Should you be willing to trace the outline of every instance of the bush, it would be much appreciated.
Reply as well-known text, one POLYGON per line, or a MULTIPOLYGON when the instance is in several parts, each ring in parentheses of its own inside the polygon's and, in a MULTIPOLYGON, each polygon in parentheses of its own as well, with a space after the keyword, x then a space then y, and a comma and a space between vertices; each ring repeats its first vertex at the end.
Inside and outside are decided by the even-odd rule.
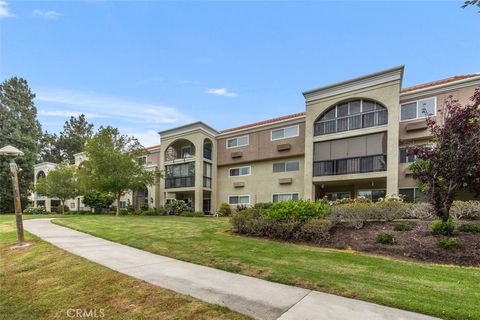
POLYGON ((119 215, 128 215, 132 213, 127 209, 122 209, 119 211, 119 215))
POLYGON ((125 207, 127 208, 123 210, 125 210, 129 213, 134 213, 135 211, 135 209, 133 205, 130 204, 125 207))
POLYGON ((264 211, 263 216, 266 219, 278 221, 293 221, 304 222, 310 219, 318 218, 322 218, 326 217, 330 213, 330 209, 329 205, 325 202, 315 202, 304 200, 290 200, 274 203, 270 207, 270 208, 264 211))
POLYGON ((270 202, 264 202, 266 203, 258 202, 260 203, 256 203, 254 206, 255 209, 269 209, 272 205, 274 203, 270 202))
POLYGON ((412 226, 410 225, 398 223, 394 225, 394 231, 410 231, 412 230, 412 226))
POLYGON ((458 200, 453 202, 451 209, 451 214, 457 219, 467 219, 471 220, 480 219, 480 201, 458 201, 458 200))
POLYGON ((24 210, 23 211, 24 214, 48 214, 48 213, 44 207, 36 207, 38 208, 33 207, 29 207, 24 210))
POLYGON ((181 200, 177 200, 173 199, 167 202, 164 207, 166 215, 178 215, 182 212, 187 211, 189 211, 189 209, 185 202, 181 200))
POLYGON ((458 227, 458 231, 465 232, 480 233, 480 224, 463 224, 458 227))
POLYGON ((313 219, 304 223, 301 227, 296 236, 300 240, 318 243, 328 239, 330 235, 330 230, 332 227, 332 222, 328 220, 317 219, 313 219))
POLYGON ((235 209, 236 212, 242 211, 248 209, 248 206, 244 204, 238 204, 235 209))
POLYGON ((163 207, 160 207, 156 208, 152 208, 141 212, 141 215, 152 216, 158 216, 165 215, 166 213, 164 208, 163 207))
POLYGON ((431 227, 432 233, 438 235, 442 235, 446 236, 453 235, 453 234, 455 227, 454 221, 452 217, 450 217, 447 222, 443 222, 442 220, 436 220, 432 222, 431 227))
POLYGON ((263 218, 261 209, 250 208, 249 209, 233 214, 231 218, 231 222, 233 227, 233 231, 242 234, 257 236, 264 236, 265 234, 266 222, 263 218))
POLYGON ((204 217, 205 215, 205 213, 204 212, 196 211, 195 212, 189 211, 185 211, 181 213, 180 212, 180 216, 187 217, 204 217))
POLYGON ((231 216, 232 212, 232 210, 229 204, 227 203, 221 203, 221 204, 218 210, 217 211, 217 215, 219 216, 226 217, 231 216))
POLYGON ((145 203, 141 205, 140 210, 143 211, 148 211, 150 209, 148 205, 148 204, 145 203))
POLYGON ((444 239, 439 239, 437 242, 437 246, 444 249, 461 248, 464 246, 455 238, 442 238, 444 239))
POLYGON ((376 235, 375 240, 377 243, 386 244, 390 245, 395 243, 395 239, 393 235, 388 233, 380 233, 376 235))

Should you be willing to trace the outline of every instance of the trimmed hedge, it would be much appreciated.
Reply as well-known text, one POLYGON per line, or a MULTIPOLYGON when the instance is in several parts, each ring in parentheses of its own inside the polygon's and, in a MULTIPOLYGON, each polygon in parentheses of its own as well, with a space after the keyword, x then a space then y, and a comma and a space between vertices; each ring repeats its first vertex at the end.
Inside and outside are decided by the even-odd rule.
POLYGON ((330 212, 330 208, 327 202, 317 202, 302 200, 289 200, 280 202, 274 203, 267 209, 264 211, 263 216, 266 219, 286 222, 289 221, 295 221, 304 222, 310 219, 325 218, 330 212))

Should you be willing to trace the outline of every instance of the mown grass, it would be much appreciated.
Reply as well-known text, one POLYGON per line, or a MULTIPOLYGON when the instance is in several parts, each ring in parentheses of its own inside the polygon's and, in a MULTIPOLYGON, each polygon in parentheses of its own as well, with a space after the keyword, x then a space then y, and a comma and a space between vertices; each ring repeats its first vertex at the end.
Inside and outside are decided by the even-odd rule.
POLYGON ((155 253, 199 264, 253 276, 282 283, 289 284, 369 301, 385 305, 432 315, 447 319, 480 319, 480 268, 472 268, 407 262, 348 251, 344 251, 231 235, 229 219, 221 218, 152 217, 138 216, 79 216, 66 219, 56 219, 56 223, 90 233, 94 235, 155 253))
MULTIPOLYGON (((25 238, 33 245, 22 249, 9 249, 16 241, 16 233, 14 227, 14 216, 0 215, 0 319, 68 319, 68 309, 83 309, 89 312, 96 310, 97 317, 103 314, 103 319, 248 319, 246 317, 222 307, 208 304, 146 283, 124 275, 63 251, 27 233, 25 238)), ((25 216, 24 219, 40 218, 45 216, 25 216)))

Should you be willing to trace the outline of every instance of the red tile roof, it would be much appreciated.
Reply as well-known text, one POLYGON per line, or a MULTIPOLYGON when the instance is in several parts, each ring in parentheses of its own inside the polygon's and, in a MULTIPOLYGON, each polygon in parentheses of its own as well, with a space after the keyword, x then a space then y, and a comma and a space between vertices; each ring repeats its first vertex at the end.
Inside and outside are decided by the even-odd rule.
POLYGON ((264 125, 270 124, 296 118, 301 117, 305 115, 305 112, 299 112, 301 113, 297 113, 285 116, 270 119, 245 125, 220 131, 220 133, 226 133, 235 131, 249 128, 264 125))
POLYGON ((444 79, 431 82, 405 88, 401 90, 401 93, 404 93, 418 90, 432 87, 449 83, 461 80, 480 76, 480 72, 475 74, 459 75, 444 79))

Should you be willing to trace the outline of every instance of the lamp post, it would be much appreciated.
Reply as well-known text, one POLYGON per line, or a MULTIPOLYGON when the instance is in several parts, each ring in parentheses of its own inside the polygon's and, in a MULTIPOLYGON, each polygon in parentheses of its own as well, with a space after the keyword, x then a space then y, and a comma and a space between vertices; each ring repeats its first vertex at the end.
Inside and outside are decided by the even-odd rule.
POLYGON ((16 217, 17 235, 19 244, 23 244, 24 240, 23 222, 19 188, 18 181, 17 166, 14 160, 15 157, 23 155, 23 152, 12 146, 6 146, 0 149, 0 154, 5 156, 10 157, 10 168, 12 180, 14 201, 15 213, 16 217))

